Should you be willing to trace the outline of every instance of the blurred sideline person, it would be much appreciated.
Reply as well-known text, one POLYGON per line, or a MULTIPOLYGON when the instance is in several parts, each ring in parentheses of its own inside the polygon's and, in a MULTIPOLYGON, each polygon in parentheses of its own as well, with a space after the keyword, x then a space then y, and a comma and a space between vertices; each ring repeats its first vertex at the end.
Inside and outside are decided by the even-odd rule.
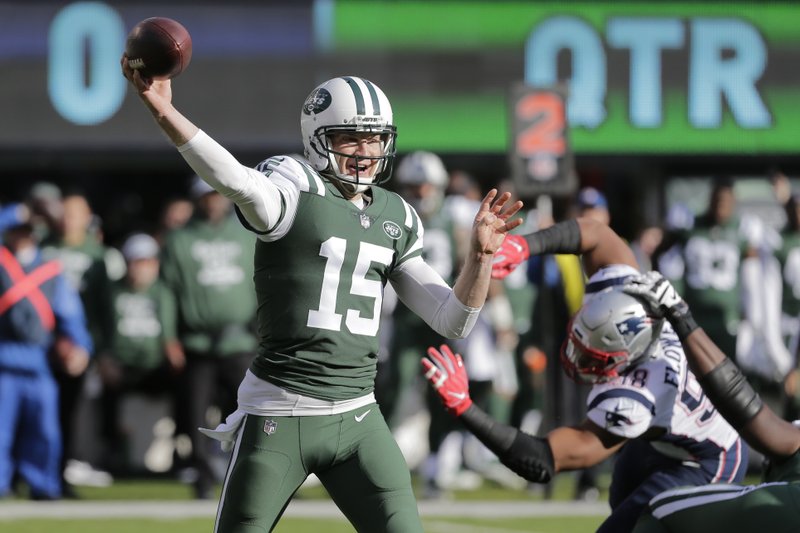
MULTIPOLYGON (((376 397, 386 420, 412 469, 428 456, 428 451, 437 449, 439 442, 432 442, 431 434, 440 431, 441 424, 431 410, 427 426, 427 443, 422 435, 416 434, 412 437, 406 434, 418 428, 418 419, 421 405, 413 405, 428 392, 419 377, 418 352, 428 345, 442 343, 444 338, 406 305, 397 305, 391 317, 393 329, 387 361, 377 369, 376 397)), ((425 233, 422 257, 449 285, 455 280, 457 257, 453 220, 443 208, 444 193, 449 181, 448 173, 441 159, 433 152, 417 151, 408 154, 401 159, 394 174, 394 180, 398 193, 416 211, 425 233)), ((426 479, 426 492, 433 479, 426 479)), ((388 286, 386 292, 393 290, 388 286)))
MULTIPOLYGON (((494 280, 495 283, 501 283, 510 305, 516 333, 516 346, 509 344, 504 346, 512 352, 511 359, 515 372, 514 379, 504 386, 500 387, 503 392, 493 411, 489 411, 497 420, 506 422, 531 434, 537 434, 540 430, 543 419, 544 397, 546 386, 547 356, 533 339, 535 332, 532 326, 534 320, 533 311, 538 295, 538 286, 528 280, 528 263, 524 262, 508 276, 501 280, 494 280)), ((523 224, 515 230, 515 234, 526 234, 553 224, 552 215, 552 199, 544 194, 536 197, 535 206, 522 214, 523 224)), ((513 185, 510 179, 504 182, 506 188, 513 191, 513 185)), ((531 489, 538 490, 542 487, 533 485, 531 489)), ((527 485, 526 481, 514 475, 520 481, 527 485)), ((545 489, 545 496, 549 496, 549 491, 545 489)))
POLYGON ((161 279, 176 304, 171 315, 165 315, 164 332, 167 360, 178 375, 175 401, 176 433, 188 435, 191 442, 191 453, 187 464, 189 471, 179 469, 179 473, 193 483, 196 499, 212 498, 217 479, 212 460, 211 443, 195 429, 208 426, 207 416, 210 406, 218 406, 222 414, 236 410, 236 391, 255 354, 257 343, 255 328, 256 300, 253 282, 253 263, 250 253, 255 241, 252 234, 244 229, 233 215, 231 202, 200 178, 195 176, 190 191, 196 205, 193 218, 182 227, 167 234, 163 245, 160 271, 161 279))
POLYGON ((800 529, 800 420, 793 425, 777 416, 761 399, 735 364, 720 351, 713 341, 695 321, 688 306, 660 273, 652 272, 628 282, 624 290, 640 299, 653 317, 665 317, 679 334, 689 365, 718 413, 725 417, 750 445, 768 459, 762 484, 742 486, 723 484, 668 490, 652 499, 648 509, 634 529, 634 533, 714 533, 768 531, 772 533, 794 533, 800 529))
POLYGON ((509 235, 498 252, 497 276, 504 275, 532 253, 581 253, 588 278, 585 301, 570 323, 567 340, 562 349, 562 368, 576 381, 593 384, 588 399, 587 416, 580 425, 556 427, 541 439, 495 421, 471 402, 461 358, 444 345, 441 352, 432 347, 422 362, 431 385, 436 389, 446 408, 455 415, 511 469, 532 482, 547 483, 555 473, 593 466, 617 452, 609 498, 612 513, 597 530, 602 533, 630 532, 651 498, 667 489, 679 486, 741 481, 745 475, 746 451, 737 433, 713 408, 708 399, 698 393, 699 385, 687 366, 679 336, 664 319, 653 319, 639 300, 623 292, 620 286, 640 273, 629 246, 606 225, 586 218, 566 221, 524 237, 509 235))
POLYGON ((160 211, 155 238, 162 245, 167 234, 184 226, 189 222, 194 212, 194 205, 190 198, 183 197, 172 197, 164 202, 160 211))
POLYGON ((375 400, 374 391, 383 286, 390 282, 400 299, 446 337, 467 336, 485 299, 490 280, 492 260, 506 233, 520 223, 508 219, 521 208, 521 201, 507 205, 511 195, 487 194, 474 220, 471 252, 452 290, 422 258, 424 230, 415 211, 397 195, 377 186, 389 179, 395 153, 396 130, 388 97, 372 81, 350 76, 333 78, 316 87, 306 99, 299 114, 306 160, 283 156, 270 157, 254 169, 246 167, 172 106, 171 81, 149 81, 131 69, 123 55, 121 69, 159 125, 196 173, 235 203, 241 223, 258 236, 255 248, 255 280, 258 299, 259 351, 239 388, 238 409, 213 431, 205 431, 233 448, 214 529, 218 532, 272 531, 296 490, 312 472, 318 476, 332 498, 357 531, 403 533, 423 531, 407 467, 375 400))
POLYGON ((30 208, 30 223, 32 224, 37 242, 43 243, 55 232, 63 217, 63 206, 61 189, 56 185, 49 182, 41 181, 33 184, 28 192, 25 204, 30 208))
MULTIPOLYGON (((435 153, 418 151, 404 156, 397 167, 394 178, 399 194, 416 212, 425 231, 425 239, 422 252, 423 259, 448 283, 452 283, 457 259, 456 255, 452 219, 441 209, 448 180, 448 173, 440 158, 435 153)), ((391 356, 387 362, 384 378, 379 381, 383 386, 376 390, 378 402, 390 428, 394 429, 401 424, 405 402, 410 401, 415 380, 419 374, 418 359, 419 347, 442 342, 443 338, 429 327, 424 320, 404 305, 396 306, 392 316, 394 327, 390 350, 391 356)))
POLYGON ((86 369, 93 348, 80 298, 62 272, 59 262, 42 260, 28 207, 13 203, 0 211, 2 242, 0 246, 0 497, 9 495, 15 473, 28 484, 30 498, 37 500, 54 500, 63 497, 61 458, 63 448, 58 409, 58 386, 53 376, 48 354, 51 349, 56 360, 51 363, 69 377, 80 375, 86 369))
POLYGON ((672 284, 678 291, 684 287, 685 261, 683 251, 683 244, 680 237, 694 227, 695 215, 689 206, 681 202, 675 202, 668 207, 663 223, 662 238, 651 257, 651 264, 654 270, 661 272, 672 284))
POLYGON ((593 187, 584 187, 577 193, 576 197, 577 217, 583 217, 592 219, 609 226, 611 222, 611 216, 607 199, 605 195, 597 189, 593 187))
MULTIPOLYGON (((470 216, 469 221, 459 225, 444 204, 449 175, 441 159, 432 152, 418 151, 406 155, 399 163, 395 177, 400 195, 415 209, 425 230, 425 239, 422 256, 448 284, 453 282, 465 257, 459 255, 459 250, 468 250, 472 223, 472 215, 480 207, 480 200, 470 201, 464 210, 470 216)), ((427 455, 419 469, 425 483, 423 497, 438 497, 449 489, 475 489, 482 481, 478 474, 465 468, 465 454, 469 447, 460 430, 438 407, 438 400, 425 387, 418 390, 425 399, 430 417, 427 434, 427 455)), ((424 321, 405 306, 397 306, 394 315, 394 330, 390 361, 393 396, 396 402, 404 397, 406 404, 400 403, 401 409, 405 409, 419 377, 418 354, 429 345, 443 342, 443 337, 432 330, 424 321)), ((487 303, 470 335, 458 342, 469 363, 474 365, 474 375, 482 378, 472 382, 473 396, 478 404, 488 408, 494 372, 494 334, 486 311, 495 307, 500 299, 495 286, 490 286, 487 303)), ((394 415, 389 424, 400 443, 408 439, 396 430, 403 420, 396 417, 399 413, 394 407, 394 415)))
POLYGON ((630 244, 636 258, 640 271, 645 272, 653 270, 653 255, 658 248, 663 238, 663 229, 657 225, 646 225, 638 230, 636 237, 630 244))
POLYGON ((724 353, 736 354, 736 338, 742 311, 740 300, 740 267, 744 258, 757 255, 741 232, 739 218, 736 214, 736 202, 732 178, 718 177, 713 180, 707 211, 696 219, 692 228, 681 233, 678 237, 683 249, 685 266, 683 296, 694 310, 704 329, 724 353))
POLYGON ((781 253, 782 239, 778 231, 765 223, 760 217, 752 214, 742 216, 742 230, 753 253, 742 260, 740 271, 740 294, 741 318, 737 331, 735 359, 739 368, 747 375, 750 382, 759 392, 763 400, 772 406, 773 410, 780 410, 783 397, 784 380, 795 362, 783 340, 781 326, 782 302, 787 283, 778 257, 781 253))
POLYGON ((792 368, 785 377, 783 386, 785 396, 783 410, 785 420, 800 419, 800 346, 800 194, 792 193, 789 178, 780 170, 773 170, 771 178, 776 199, 784 208, 786 216, 786 223, 781 232, 781 244, 775 252, 775 256, 779 263, 782 277, 781 320, 781 330, 784 342, 793 363, 792 368))
POLYGON ((172 396, 176 383, 176 374, 182 367, 173 364, 166 358, 164 325, 175 312, 175 298, 159 279, 159 259, 160 247, 154 238, 144 233, 135 233, 126 239, 121 250, 127 265, 127 271, 124 278, 112 284, 109 311, 112 315, 112 330, 106 334, 106 349, 97 357, 97 365, 103 386, 101 401, 101 431, 105 445, 105 466, 113 472, 129 473, 135 469, 131 447, 132 434, 137 431, 149 431, 150 428, 126 427, 122 425, 120 408, 123 400, 132 394, 137 393, 166 398, 172 415, 172 396))
MULTIPOLYGON (((546 364, 544 368, 544 393, 542 431, 548 431, 560 426, 578 424, 586 415, 586 400, 591 387, 584 383, 575 383, 562 371, 559 356, 560 350, 566 339, 569 321, 580 307, 584 294, 586 277, 579 257, 573 254, 547 254, 533 256, 527 261, 528 279, 537 289, 537 296, 532 309, 532 322, 538 326, 531 329, 526 340, 546 357, 546 364)), ((608 202, 604 194, 594 187, 584 187, 576 195, 570 211, 578 217, 585 217, 607 225, 610 221, 608 202)), ((597 466, 578 471, 573 499, 590 501, 599 499, 599 489, 597 485, 597 466)), ((552 488, 549 484, 545 489, 545 496, 550 497, 552 488)), ((548 224, 539 229, 552 226, 552 218, 548 224)), ((537 352, 528 352, 530 357, 537 352)))
MULTIPOLYGON (((113 257, 118 253, 103 244, 96 218, 86 196, 76 191, 64 195, 61 201, 60 218, 42 245, 42 254, 48 260, 57 259, 62 266, 64 274, 80 295, 85 311, 87 323, 95 347, 99 352, 104 346, 103 333, 109 330, 110 313, 107 308, 111 279, 109 266, 117 263, 113 257)), ((86 406, 87 372, 76 375, 69 374, 56 367, 54 371, 59 387, 59 408, 64 446, 62 462, 66 496, 75 497, 72 485, 107 486, 113 481, 109 474, 92 466, 78 447, 80 414, 86 406)), ((89 404, 87 412, 94 417, 94 412, 89 404)))
MULTIPOLYGON (((519 342, 513 326, 513 314, 502 283, 492 280, 485 305, 470 335, 452 342, 463 355, 470 377, 474 400, 481 406, 492 411, 501 410, 502 395, 513 395, 516 391, 516 378, 514 374, 513 359, 507 348, 519 342)), ((482 484, 482 478, 489 478, 501 484, 519 486, 518 478, 496 462, 496 458, 473 436, 466 432, 440 409, 436 395, 429 390, 426 395, 431 417, 429 440, 431 453, 422 468, 426 497, 447 497, 449 490, 475 490, 482 484)), ((445 195, 443 210, 452 221, 457 263, 462 265, 469 250, 472 215, 480 204, 482 194, 480 185, 474 176, 463 170, 453 170, 445 195)), ((504 418, 508 418, 502 413, 497 414, 504 418)))

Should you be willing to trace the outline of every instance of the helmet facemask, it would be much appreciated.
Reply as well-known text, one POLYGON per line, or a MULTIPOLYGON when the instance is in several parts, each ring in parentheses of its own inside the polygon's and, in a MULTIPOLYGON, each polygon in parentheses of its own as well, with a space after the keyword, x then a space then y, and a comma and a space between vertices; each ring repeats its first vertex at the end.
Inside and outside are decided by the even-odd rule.
MULTIPOLYGON (((393 123, 391 104, 381 89, 368 80, 353 76, 343 76, 326 81, 313 90, 304 103, 301 114, 301 130, 303 137, 305 156, 314 169, 336 182, 346 192, 353 194, 362 192, 372 185, 380 185, 390 179, 395 153, 396 128, 393 123), (347 134, 356 136, 379 135, 383 144, 378 154, 356 155, 348 150, 334 151, 333 138, 337 134, 347 134), (338 167, 337 157, 350 159, 350 166, 355 160, 355 171, 338 167), (369 169, 373 164, 375 171, 369 169), (366 175, 368 169, 371 175, 366 175)), ((360 151, 357 146, 352 152, 360 151)))
POLYGON ((371 185, 380 185, 388 181, 391 176, 395 154, 395 146, 396 130, 394 126, 372 127, 324 126, 317 129, 314 134, 314 141, 311 145, 318 154, 326 158, 328 162, 327 168, 322 172, 330 178, 338 180, 347 191, 354 194, 365 190, 371 185), (333 147, 333 137, 340 133, 359 135, 380 135, 382 145, 380 155, 369 156, 337 151, 333 147), (346 169, 340 168, 335 156, 355 160, 356 170, 355 175, 348 173, 346 169), (374 171, 371 175, 366 175, 368 168, 374 161, 378 162, 374 171), (361 174, 363 168, 364 175, 361 174))

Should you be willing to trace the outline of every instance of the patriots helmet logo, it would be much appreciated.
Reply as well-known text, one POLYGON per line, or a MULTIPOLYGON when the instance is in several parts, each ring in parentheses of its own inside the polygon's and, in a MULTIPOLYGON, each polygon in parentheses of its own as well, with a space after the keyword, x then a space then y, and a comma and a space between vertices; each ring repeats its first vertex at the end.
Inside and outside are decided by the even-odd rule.
POLYGON ((626 341, 634 337, 652 323, 648 317, 632 316, 616 323, 615 325, 618 331, 626 340, 626 341))

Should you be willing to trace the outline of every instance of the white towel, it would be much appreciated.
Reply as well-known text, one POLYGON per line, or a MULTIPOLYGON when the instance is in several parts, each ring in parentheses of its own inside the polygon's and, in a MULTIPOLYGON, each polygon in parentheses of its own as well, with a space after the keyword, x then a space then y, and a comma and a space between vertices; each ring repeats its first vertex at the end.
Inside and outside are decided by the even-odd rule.
POLYGON ((224 422, 220 423, 215 429, 202 428, 198 428, 199 431, 210 438, 220 441, 222 450, 227 452, 233 449, 237 439, 239 430, 247 413, 240 409, 237 409, 226 418, 224 422))

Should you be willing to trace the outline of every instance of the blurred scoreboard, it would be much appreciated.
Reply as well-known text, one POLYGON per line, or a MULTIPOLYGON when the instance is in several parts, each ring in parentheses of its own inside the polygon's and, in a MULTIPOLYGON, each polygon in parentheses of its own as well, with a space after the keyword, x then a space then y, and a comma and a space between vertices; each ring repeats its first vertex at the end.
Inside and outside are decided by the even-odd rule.
POLYGON ((300 150, 299 108, 314 85, 334 76, 356 74, 370 79, 382 87, 394 105, 399 150, 425 149, 450 153, 502 153, 508 151, 512 130, 508 111, 513 86, 564 87, 568 142, 574 154, 796 154, 800 145, 800 7, 792 3, 720 2, 575 2, 347 1, 247 2, 72 1, 0 2, 0 151, 53 149, 80 152, 161 149, 168 145, 121 75, 118 63, 129 28, 148 16, 167 16, 181 21, 193 36, 193 63, 174 83, 174 104, 205 130, 233 150, 300 150))

